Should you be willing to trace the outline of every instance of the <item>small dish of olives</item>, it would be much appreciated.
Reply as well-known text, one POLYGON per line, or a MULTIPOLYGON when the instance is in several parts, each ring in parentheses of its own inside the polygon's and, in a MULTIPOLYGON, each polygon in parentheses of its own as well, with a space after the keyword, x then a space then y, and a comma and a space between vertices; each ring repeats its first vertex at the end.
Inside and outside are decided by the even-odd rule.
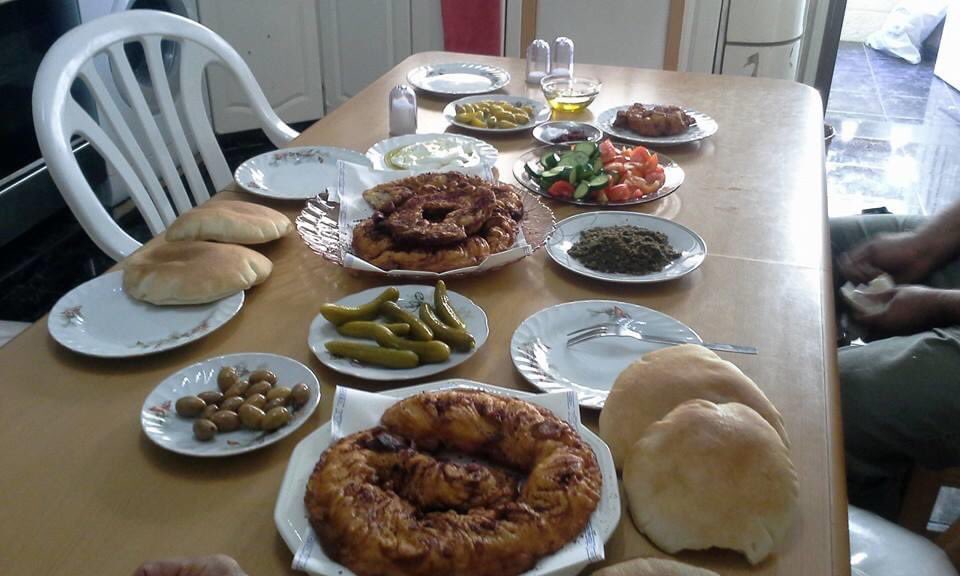
POLYGON ((181 454, 206 457, 228 456, 248 452, 277 442, 301 426, 314 411, 319 401, 320 391, 318 379, 306 366, 288 357, 263 353, 247 353, 215 357, 181 369, 163 380, 145 400, 141 413, 141 425, 148 438, 162 447, 181 454))

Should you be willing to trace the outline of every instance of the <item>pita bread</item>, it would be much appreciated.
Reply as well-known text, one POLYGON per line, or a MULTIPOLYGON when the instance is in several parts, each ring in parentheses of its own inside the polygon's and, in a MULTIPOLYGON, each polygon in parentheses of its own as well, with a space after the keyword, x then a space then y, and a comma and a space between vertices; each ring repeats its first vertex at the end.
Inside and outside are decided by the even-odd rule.
POLYGON ((593 573, 593 576, 720 576, 715 572, 670 560, 652 558, 646 559, 638 558, 605 567, 593 573))
POLYGON ((659 420, 678 405, 689 400, 701 398, 717 403, 738 402, 750 406, 768 421, 777 431, 786 446, 790 446, 781 415, 756 384, 735 366, 704 347, 690 344, 664 348, 648 353, 622 371, 616 380, 606 400, 599 419, 599 433, 610 448, 617 469, 621 469, 628 450, 651 424, 659 420))
POLYGON ((159 305, 199 304, 215 301, 263 282, 272 272, 272 262, 257 252, 241 246, 197 241, 185 241, 170 243, 160 243, 147 246, 133 254, 124 263, 123 289, 131 297, 159 305))
POLYGON ((206 203, 178 217, 165 232, 166 241, 202 240, 241 244, 258 244, 273 241, 292 232, 294 227, 289 218, 280 212, 267 207, 247 202, 223 200, 206 203))
POLYGON ((741 551, 752 565, 763 561, 784 538, 792 522, 797 508, 798 479, 787 449, 772 426, 751 408, 739 403, 715 404, 705 400, 693 400, 680 405, 659 422, 654 423, 629 451, 623 470, 623 485, 633 523, 658 547, 671 554, 686 549, 700 550, 716 547, 741 551))

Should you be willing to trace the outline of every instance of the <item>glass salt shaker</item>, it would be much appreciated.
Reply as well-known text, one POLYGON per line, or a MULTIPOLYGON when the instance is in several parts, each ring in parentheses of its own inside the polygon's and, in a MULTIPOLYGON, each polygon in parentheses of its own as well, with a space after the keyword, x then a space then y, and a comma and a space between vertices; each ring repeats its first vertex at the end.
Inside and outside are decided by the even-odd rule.
POLYGON ((558 37, 554 40, 553 49, 553 62, 551 72, 552 75, 561 75, 572 76, 574 63, 574 43, 569 37, 558 37))
POLYGON ((544 39, 535 39, 528 47, 526 52, 527 68, 527 72, 526 83, 539 85, 541 79, 551 73, 551 51, 550 46, 544 39))
POLYGON ((389 133, 393 136, 416 133, 417 127, 417 101, 415 91, 408 85, 397 85, 389 92, 389 133))

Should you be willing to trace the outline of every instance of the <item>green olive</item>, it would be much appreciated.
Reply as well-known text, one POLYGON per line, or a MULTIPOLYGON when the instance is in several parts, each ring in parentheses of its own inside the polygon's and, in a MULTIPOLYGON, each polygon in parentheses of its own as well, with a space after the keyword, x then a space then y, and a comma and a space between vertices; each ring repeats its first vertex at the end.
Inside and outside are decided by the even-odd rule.
POLYGON ((455 116, 456 121, 464 124, 469 123, 477 116, 471 113, 460 113, 455 116))
POLYGON ((243 403, 244 399, 238 396, 231 396, 233 397, 226 398, 220 403, 219 407, 221 411, 232 411, 236 412, 243 403))
POLYGON ((250 384, 248 381, 237 381, 234 385, 229 388, 224 394, 227 398, 235 396, 243 397, 250 384))
POLYGON ((245 404, 239 408, 238 413, 242 425, 246 428, 254 430, 259 430, 261 425, 262 420, 265 414, 263 410, 253 405, 245 404))
POLYGON ((236 412, 228 410, 219 410, 208 419, 215 424, 219 432, 230 432, 239 429, 240 425, 240 421, 239 416, 236 412))
POLYGON ((496 116, 492 115, 486 118, 486 127, 489 128, 495 128, 497 124, 498 120, 496 116))
POLYGON ((501 120, 496 123, 496 128, 501 129, 506 129, 517 128, 517 123, 505 120, 501 120))
POLYGON ((175 404, 175 409, 177 414, 183 417, 192 418, 200 415, 206 406, 206 402, 197 396, 185 396, 178 399, 175 404))
POLYGON ((256 394, 260 394, 265 395, 273 388, 270 382, 266 381, 259 381, 254 384, 250 385, 245 392, 244 396, 248 398, 256 394))
POLYGON ((466 331, 453 328, 442 323, 430 306, 426 303, 422 303, 419 310, 420 317, 426 325, 430 327, 437 339, 448 344, 455 349, 462 352, 469 352, 475 345, 475 340, 473 336, 466 331))
POLYGON ((219 411, 219 407, 215 404, 210 404, 205 407, 202 412, 200 416, 202 418, 209 419, 215 412, 219 411))
POLYGON ((267 392, 266 397, 267 401, 271 401, 277 399, 282 399, 285 403, 291 394, 291 389, 286 387, 277 387, 267 392))
POLYGON ((291 397, 294 408, 299 408, 305 405, 310 400, 310 388, 304 383, 298 383, 291 389, 291 397))
POLYGON ((205 391, 198 394, 197 396, 207 404, 218 404, 224 397, 223 393, 219 391, 205 391))
POLYGON ((284 407, 275 407, 265 414, 261 423, 261 429, 265 431, 273 431, 286 425, 290 420, 291 415, 289 410, 284 407))
POLYGON ((433 334, 430 328, 425 325, 421 320, 409 312, 401 308, 396 302, 389 301, 380 305, 380 312, 392 320, 410 325, 410 338, 414 340, 425 341, 433 340, 433 334))
POLYGON ((278 398, 278 399, 268 401, 263 408, 264 411, 267 412, 276 407, 286 407, 287 403, 286 399, 282 399, 278 398))
POLYGON ((399 300, 399 290, 395 287, 389 287, 373 300, 358 307, 350 307, 329 303, 321 306, 320 312, 327 320, 335 325, 339 325, 350 321, 365 320, 374 320, 379 314, 379 308, 381 304, 387 302, 399 300))
POLYGON ((476 117, 468 123, 472 126, 481 128, 485 128, 487 125, 485 120, 481 117, 476 117))
POLYGON ((522 112, 520 112, 516 114, 515 113, 513 121, 519 125, 526 124, 530 122, 530 116, 522 112))
POLYGON ((262 394, 255 394, 248 397, 244 400, 244 405, 251 405, 261 409, 264 407, 267 401, 266 397, 262 394))
POLYGON ((233 367, 227 366, 220 369, 217 376, 217 381, 218 387, 221 392, 224 392, 236 383, 239 379, 236 371, 233 367))
POLYGON ((214 438, 218 430, 216 424, 208 419, 202 418, 194 421, 193 428, 194 435, 197 440, 204 441, 209 441, 214 438))
POLYGON ((416 367, 419 363, 419 357, 413 351, 393 349, 347 341, 329 341, 324 344, 328 351, 335 355, 353 359, 366 363, 391 368, 402 369, 416 367))
POLYGON ((252 384, 265 381, 274 386, 277 382, 277 378, 276 374, 268 370, 262 369, 252 371, 248 378, 248 382, 252 384))

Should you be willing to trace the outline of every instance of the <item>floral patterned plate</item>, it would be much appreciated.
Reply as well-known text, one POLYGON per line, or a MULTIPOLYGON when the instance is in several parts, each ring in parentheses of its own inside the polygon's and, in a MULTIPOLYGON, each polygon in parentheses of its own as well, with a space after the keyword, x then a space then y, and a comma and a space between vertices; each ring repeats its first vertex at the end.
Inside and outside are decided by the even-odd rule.
MULTIPOLYGON (((339 335, 335 326, 318 314, 311 324, 308 336, 308 345, 321 362, 337 372, 369 380, 388 381, 406 380, 428 376, 445 371, 466 361, 482 347, 489 334, 487 319, 484 311, 471 300, 455 292, 448 290, 449 299, 454 308, 467 325, 467 330, 475 337, 476 345, 469 353, 453 351, 449 359, 444 363, 425 364, 409 369, 394 369, 365 364, 349 359, 332 355, 323 345, 330 340, 353 340, 370 345, 372 341, 349 338, 339 335)), ((428 285, 398 285, 400 296, 398 303, 401 307, 408 310, 416 316, 421 302, 433 303, 433 287, 428 285)), ((382 293, 385 287, 377 287, 353 294, 337 301, 338 305, 357 306, 372 300, 382 293)))
POLYGON ((310 146, 279 149, 259 155, 242 163, 235 172, 234 179, 243 189, 253 194, 270 198, 288 200, 303 200, 315 197, 328 188, 336 190, 338 175, 337 161, 348 162, 370 167, 370 161, 360 152, 342 148, 321 146, 310 146))
POLYGON ((275 443, 289 435, 302 425, 312 414, 319 402, 320 390, 318 379, 306 366, 288 357, 265 353, 243 353, 215 357, 183 368, 163 380, 146 398, 141 411, 141 426, 148 438, 159 446, 180 454, 202 457, 223 457, 249 452, 275 443), (217 434, 211 441, 199 441, 194 437, 192 429, 194 420, 178 416, 173 406, 180 397, 217 389, 217 373, 225 366, 234 366, 241 378, 253 370, 264 369, 274 372, 278 378, 278 385, 291 388, 299 383, 305 383, 310 391, 310 399, 303 407, 294 411, 290 423, 274 432, 243 430, 217 434))
POLYGON ((179 306, 157 306, 131 298, 122 289, 122 271, 116 271, 95 278, 70 291, 55 304, 48 317, 48 329, 52 337, 65 347, 85 355, 109 358, 142 356, 175 348, 200 339, 223 325, 238 313, 244 302, 244 292, 240 292, 210 304, 179 306))
POLYGON ((546 392, 571 389, 576 390, 581 407, 600 409, 620 371, 642 355, 668 345, 636 340, 625 337, 607 337, 588 340, 568 349, 566 342, 571 331, 627 317, 644 322, 644 330, 652 334, 682 339, 698 345, 703 342, 691 328, 669 316, 642 306, 610 300, 585 300, 561 304, 541 310, 524 320, 514 333, 511 340, 510 352, 514 365, 523 377, 534 386, 546 392))

